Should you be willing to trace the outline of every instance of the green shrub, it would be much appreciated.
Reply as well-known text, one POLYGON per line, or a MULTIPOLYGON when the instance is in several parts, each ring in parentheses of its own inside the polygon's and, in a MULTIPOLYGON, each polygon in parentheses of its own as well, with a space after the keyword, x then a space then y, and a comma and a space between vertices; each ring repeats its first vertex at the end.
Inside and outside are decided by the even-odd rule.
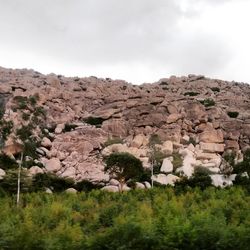
POLYGON ((81 192, 83 191, 85 192, 89 192, 96 189, 101 189, 99 188, 103 187, 98 184, 95 184, 87 180, 83 180, 81 181, 76 183, 74 186, 75 189, 81 192))
POLYGON ((15 96, 13 99, 15 102, 17 106, 15 107, 18 109, 27 109, 28 105, 28 98, 24 96, 15 96))
POLYGON ((217 87, 211 87, 210 89, 214 92, 220 92, 220 89, 217 87))
POLYGON ((212 99, 206 98, 208 99, 206 99, 202 101, 199 102, 204 105, 206 107, 210 107, 215 105, 215 101, 212 99))
POLYGON ((28 100, 29 100, 29 103, 33 106, 35 106, 36 105, 38 100, 39 100, 39 96, 37 95, 33 95, 35 96, 30 96, 28 100))
POLYGON ((144 171, 142 164, 142 162, 134 156, 128 153, 111 153, 105 160, 106 164, 105 168, 105 172, 107 172, 112 176, 118 180, 121 184, 122 185, 127 181, 132 178, 139 178, 140 176, 144 171))
POLYGON ((4 141, 6 140, 9 135, 12 131, 13 127, 13 122, 11 121, 7 121, 2 119, 1 121, 0 119, 0 133, 4 141))
POLYGON ((184 190, 185 190, 185 188, 189 187, 193 188, 198 187, 202 190, 203 190, 211 186, 212 184, 212 180, 210 176, 209 177, 210 172, 208 169, 201 167, 197 167, 194 172, 194 173, 190 178, 184 177, 180 180, 175 183, 177 188, 180 189, 180 188, 184 190))
POLYGON ((193 91, 184 93, 184 96, 196 96, 200 94, 199 92, 191 92, 193 91))
POLYGON ((91 125, 99 126, 103 124, 102 123, 106 120, 100 117, 89 117, 83 121, 85 121, 85 122, 91 125))
POLYGON ((162 142, 158 134, 152 134, 149 139, 149 146, 152 147, 153 147, 157 144, 162 144, 162 142))
POLYGON ((122 144, 123 142, 123 141, 121 138, 117 137, 111 138, 109 137, 106 142, 104 142, 103 146, 105 147, 115 144, 122 144))
MULTIPOLYGON (((0 187, 8 194, 16 194, 17 192, 17 185, 18 173, 18 169, 17 169, 6 170, 6 174, 2 180, 0 180, 0 187)), ((31 190, 32 184, 31 180, 28 176, 28 174, 26 170, 22 169, 21 173, 20 184, 20 188, 22 193, 30 192, 31 190)))
POLYGON ((24 121, 28 121, 30 117, 30 114, 26 113, 22 113, 22 118, 24 121))
POLYGON ((64 128, 63 131, 64 132, 69 132, 73 130, 78 126, 74 124, 72 124, 66 123, 64 128))
POLYGON ((177 168, 182 167, 183 163, 183 161, 182 157, 179 153, 175 152, 172 154, 173 159, 172 164, 173 164, 174 172, 177 168))
POLYGON ((32 124, 28 124, 27 126, 23 126, 20 128, 16 130, 16 134, 23 142, 31 137, 32 133, 32 131, 34 128, 32 124))
POLYGON ((239 112, 227 112, 228 116, 231 118, 237 118, 239 114, 239 112))
POLYGON ((0 168, 4 170, 12 169, 16 169, 18 166, 15 160, 9 157, 8 155, 4 154, 0 154, 0 168))
POLYGON ((32 185, 34 191, 44 191, 46 187, 52 189, 53 192, 62 192, 69 188, 74 187, 74 182, 73 180, 69 178, 65 178, 57 176, 54 174, 48 173, 44 173, 42 174, 40 173, 33 176, 32 185))

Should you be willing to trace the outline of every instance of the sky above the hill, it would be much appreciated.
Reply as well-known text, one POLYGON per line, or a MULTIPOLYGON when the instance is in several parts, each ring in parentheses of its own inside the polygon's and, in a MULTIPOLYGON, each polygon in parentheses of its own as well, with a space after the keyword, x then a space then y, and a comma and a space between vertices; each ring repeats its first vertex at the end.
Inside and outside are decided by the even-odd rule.
POLYGON ((244 0, 0 0, 0 66, 11 68, 32 68, 42 73, 54 73, 69 76, 88 76, 109 77, 113 79, 124 79, 135 84, 146 82, 153 82, 165 77, 173 75, 203 74, 209 77, 250 83, 250 28, 250 0, 244 0))

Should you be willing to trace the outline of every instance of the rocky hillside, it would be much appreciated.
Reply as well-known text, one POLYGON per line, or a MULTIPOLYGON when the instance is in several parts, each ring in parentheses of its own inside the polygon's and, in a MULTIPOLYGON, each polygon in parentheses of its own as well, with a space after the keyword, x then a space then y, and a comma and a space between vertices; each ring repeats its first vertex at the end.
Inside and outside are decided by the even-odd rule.
MULTIPOLYGON (((175 181, 183 175, 190 177, 193 173, 195 168, 199 166, 209 169, 214 185, 219 186, 231 185, 234 175, 230 175, 230 165, 224 159, 225 155, 234 152, 235 161, 241 161, 243 152, 250 146, 250 85, 207 78, 203 76, 190 75, 186 77, 170 77, 151 84, 133 85, 121 80, 117 80, 97 78, 93 76, 84 78, 74 77, 67 77, 52 74, 44 75, 32 70, 15 70, 0 68, 0 79, 1 141, 2 153, 12 156, 20 151, 20 147, 25 141, 28 149, 25 159, 31 175, 43 172, 53 172, 62 177, 71 177, 77 181, 84 180, 101 183, 115 190, 116 183, 104 171, 103 157, 113 152, 129 152, 141 160, 145 168, 150 168, 151 164, 149 158, 151 150, 149 143, 153 138, 157 139, 156 148, 163 155, 161 168, 153 178, 157 183, 174 185, 175 181)), ((0 179, 5 175, 5 171, 0 169, 0 179)), ((149 187, 149 183, 144 184, 149 187)))

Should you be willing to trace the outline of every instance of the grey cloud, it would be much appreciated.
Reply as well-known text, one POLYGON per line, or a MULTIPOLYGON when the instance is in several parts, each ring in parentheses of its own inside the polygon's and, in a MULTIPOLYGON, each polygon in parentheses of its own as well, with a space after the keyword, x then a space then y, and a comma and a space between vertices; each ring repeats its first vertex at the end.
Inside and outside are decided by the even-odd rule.
MULTIPOLYGON (((12 47, 32 53, 41 54, 47 54, 56 61, 68 63, 72 62, 79 65, 94 65, 114 65, 118 63, 141 63, 165 66, 175 71, 205 71, 208 64, 211 72, 224 64, 230 54, 220 38, 215 39, 206 34, 199 34, 195 37, 182 35, 178 23, 182 17, 193 18, 200 14, 190 8, 184 13, 176 0, 83 0, 45 0, 41 1, 27 0, 0 0, 0 27, 2 36, 0 40, 0 46, 12 47), (204 47, 208 53, 205 53, 204 47)), ((218 4, 226 1, 191 0, 193 5, 200 1, 209 4, 218 4)))

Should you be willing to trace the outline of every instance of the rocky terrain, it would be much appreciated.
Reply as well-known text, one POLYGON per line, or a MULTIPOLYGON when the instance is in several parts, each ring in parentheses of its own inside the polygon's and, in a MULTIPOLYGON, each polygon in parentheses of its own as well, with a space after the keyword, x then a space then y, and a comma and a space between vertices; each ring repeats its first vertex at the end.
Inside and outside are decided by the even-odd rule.
MULTIPOLYGON (((208 169, 211 173, 211 177, 215 186, 224 186, 231 185, 235 175, 231 174, 229 165, 223 158, 228 153, 235 152, 235 161, 241 161, 243 152, 250 146, 250 88, 248 84, 211 79, 202 76, 192 75, 185 77, 175 77, 165 78, 151 84, 133 85, 121 80, 104 79, 93 77, 67 77, 52 74, 44 75, 32 70, 16 70, 0 68, 0 103, 2 114, 2 121, 14 123, 6 137, 1 129, 1 140, 2 152, 11 156, 19 152, 18 145, 22 144, 20 129, 25 128, 22 133, 30 138, 35 137, 40 146, 36 149, 37 157, 26 156, 26 160, 34 162, 29 168, 30 175, 45 172, 53 172, 60 176, 72 178, 76 181, 87 180, 105 185, 104 189, 116 191, 118 183, 104 172, 104 166, 103 157, 113 152, 129 152, 141 160, 145 168, 151 168, 150 155, 151 150, 149 142, 152 135, 157 136, 159 142, 156 146, 159 151, 165 155, 160 171, 152 177, 156 183, 174 185, 175 181, 184 175, 190 177, 196 167, 201 166, 208 169), (175 166, 173 154, 178 154, 181 159, 181 165, 175 166)), ((150 188, 150 183, 136 183, 139 188, 150 188)), ((5 175, 5 171, 0 169, 0 179, 5 175)))

